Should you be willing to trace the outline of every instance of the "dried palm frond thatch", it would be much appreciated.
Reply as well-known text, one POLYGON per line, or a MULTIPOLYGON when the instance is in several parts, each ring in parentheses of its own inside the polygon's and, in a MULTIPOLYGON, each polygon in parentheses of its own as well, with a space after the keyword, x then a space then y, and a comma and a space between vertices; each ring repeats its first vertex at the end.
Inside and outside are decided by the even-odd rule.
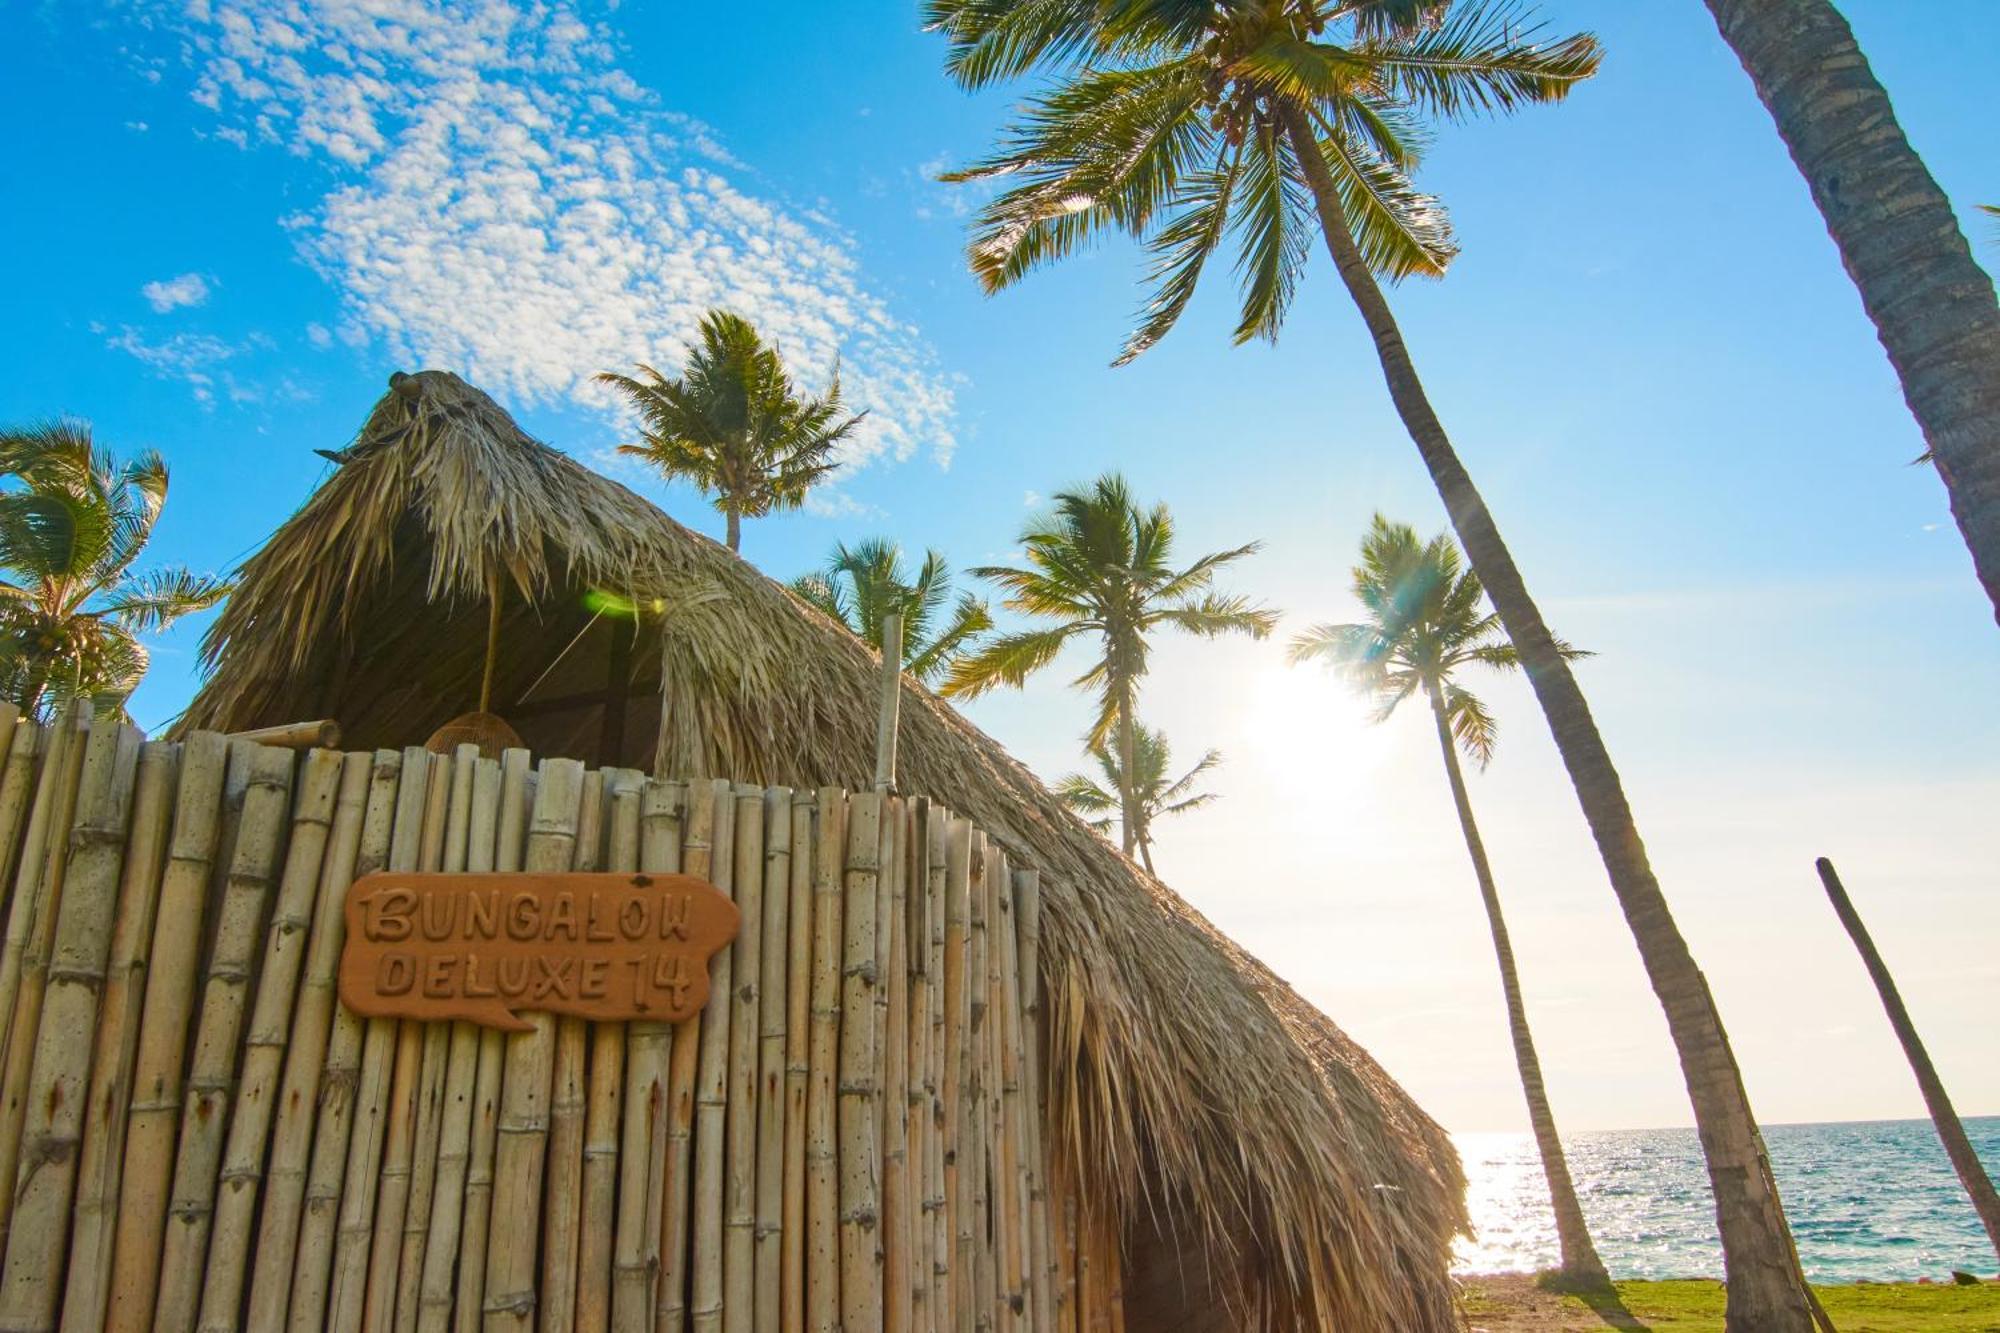
MULTIPOLYGON (((877 676, 874 654, 851 634, 715 542, 688 531, 636 495, 528 436, 486 395, 446 372, 398 376, 320 491, 242 567, 238 589, 204 645, 211 675, 180 726, 235 730, 310 716, 337 717, 352 745, 407 744, 466 706, 479 687, 488 591, 501 586, 507 606, 495 705, 539 751, 764 784, 865 786, 874 768, 877 676)), ((1243 1327, 1455 1329, 1447 1270, 1450 1236, 1465 1224, 1462 1174, 1448 1138, 1363 1050, 1190 906, 1087 829, 1001 747, 920 686, 905 684, 899 783, 970 817, 1041 878, 1050 1137, 1088 1196, 1126 1219, 1129 1248, 1164 1236, 1243 1327)))

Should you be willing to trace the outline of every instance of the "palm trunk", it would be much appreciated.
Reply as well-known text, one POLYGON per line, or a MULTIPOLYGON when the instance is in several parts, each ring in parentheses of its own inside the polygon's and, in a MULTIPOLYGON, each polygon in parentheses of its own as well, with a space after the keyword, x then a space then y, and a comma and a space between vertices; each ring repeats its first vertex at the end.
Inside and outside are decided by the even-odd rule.
POLYGON ((1335 184, 1303 112, 1287 107, 1285 127, 1314 195, 1329 252, 1375 343, 1394 404, 1433 479, 1456 533, 1518 652, 1551 729, 1676 1045, 1708 1165, 1727 1268, 1727 1333, 1805 1333, 1815 1316, 1752 1111, 1714 999, 1673 919, 1650 866, 1622 786, 1582 693, 1531 598, 1489 511, 1460 461, 1431 405, 1392 313, 1350 233, 1335 184))
POLYGON ((1138 845, 1137 807, 1134 786, 1134 776, 1136 769, 1136 727, 1129 689, 1120 702, 1118 719, 1120 758, 1121 835, 1123 852, 1128 858, 1132 857, 1138 845))
POLYGON ((1940 1140, 1996 1251, 2000 1255, 2000 1198, 1971 1144, 1915 1028, 1885 963, 1849 899, 1829 859, 1819 858, 1815 865, 1834 909, 1853 941, 1877 989, 1892 1027, 1911 1065, 1940 1140))
POLYGON ((1148 874, 1157 879, 1157 875, 1150 852, 1150 837, 1143 837, 1139 840, 1138 847, 1141 861, 1148 874))
POLYGON ((1501 977, 1512 1042, 1532 1128, 1547 1181, 1559 1239, 1561 1276, 1572 1283, 1602 1285, 1610 1280, 1591 1240, 1552 1114, 1526 1013, 1511 943, 1488 860, 1476 825, 1442 699, 1434 690, 1429 692, 1451 792, 1486 912, 1501 977))
POLYGON ((726 507, 726 545, 731 552, 740 552, 741 514, 734 506, 726 507))
POLYGON ((1976 264, 1947 199, 1908 141, 1844 18, 1828 0, 1706 0, 1723 37, 1741 61, 1804 178, 1903 386, 1906 400, 1924 435, 1980 580, 2000 617, 2000 310, 1992 281, 1976 264))

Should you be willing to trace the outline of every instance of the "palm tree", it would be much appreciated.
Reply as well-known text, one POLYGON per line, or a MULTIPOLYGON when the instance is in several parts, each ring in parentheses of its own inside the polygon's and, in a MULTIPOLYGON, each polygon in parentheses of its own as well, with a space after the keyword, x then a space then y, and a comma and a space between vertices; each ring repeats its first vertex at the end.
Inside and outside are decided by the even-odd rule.
POLYGON ((993 623, 987 602, 971 593, 962 593, 953 601, 950 568, 940 553, 930 549, 913 579, 903 567, 900 549, 895 543, 880 538, 836 546, 823 571, 798 577, 790 586, 795 593, 836 620, 870 645, 881 645, 885 618, 893 609, 902 612, 904 670, 925 685, 934 684, 993 623))
POLYGON ((726 517, 726 543, 732 552, 740 549, 741 519, 801 507, 809 490, 839 466, 832 456, 836 446, 851 435, 866 414, 844 415, 838 370, 824 396, 804 394, 797 388, 775 347, 765 342, 747 319, 715 309, 701 319, 698 344, 689 346, 682 374, 677 379, 641 363, 638 378, 606 371, 595 378, 618 389, 631 401, 642 422, 642 443, 621 445, 618 452, 645 459, 667 479, 684 478, 714 497, 714 507, 726 517))
POLYGON ((1116 228, 1147 242, 1157 289, 1120 359, 1134 357, 1165 334, 1185 308, 1210 257, 1232 244, 1244 291, 1237 338, 1276 337, 1316 230, 1372 339, 1392 400, 1438 491, 1463 549, 1492 601, 1547 718, 1676 1044, 1708 1161, 1728 1273, 1728 1325, 1732 1332, 1787 1333, 1809 1327, 1813 1312, 1760 1135, 1713 997, 1674 921, 1649 862, 1616 770, 1573 675, 1431 403, 1377 276, 1439 275, 1455 252, 1443 207, 1410 179, 1427 123, 1560 100, 1598 67, 1599 46, 1586 34, 1549 42, 1512 7, 1465 0, 1365 0, 1323 7, 1319 0, 1236 6, 1224 0, 1128 0, 1115 6, 1035 0, 929 0, 929 21, 949 38, 948 69, 974 87, 1041 69, 1058 77, 1050 90, 1033 97, 995 155, 959 177, 1004 180, 1007 185, 978 215, 971 266, 992 291, 1116 228))
MULTIPOLYGON (((1167 626, 1207 638, 1238 632, 1262 639, 1276 623, 1278 613, 1212 590, 1216 571, 1260 549, 1258 542, 1202 556, 1183 569, 1173 568, 1174 521, 1163 503, 1141 511, 1121 476, 1107 473, 1087 488, 1057 492, 1051 513, 1031 521, 1019 536, 1028 568, 993 566, 970 571, 1007 591, 1003 606, 1049 623, 1042 627, 998 635, 951 666, 944 693, 971 698, 1002 684, 1019 687, 1075 640, 1094 635, 1100 655, 1073 684, 1097 694, 1100 706, 1086 744, 1104 746, 1115 735, 1123 773, 1138 772, 1136 705, 1139 686, 1148 669, 1149 634, 1167 626)), ((1123 851, 1133 854, 1141 825, 1129 784, 1121 793, 1123 851)))
POLYGON ((2000 305, 1991 279, 1976 263, 1948 200, 1906 137, 1847 21, 1829 0, 1706 0, 1722 36, 1744 67, 1806 182, 1904 389, 1983 585, 2000 619, 2000 305))
POLYGON ((1131 790, 1137 819, 1136 842, 1140 858, 1148 873, 1157 875, 1150 855, 1154 821, 1200 808, 1216 800, 1216 793, 1194 791, 1197 780, 1222 762, 1221 751, 1210 748, 1195 765, 1177 778, 1168 778, 1172 751, 1163 730, 1135 725, 1136 769, 1129 784, 1117 753, 1105 744, 1094 745, 1089 752, 1103 777, 1101 782, 1084 773, 1071 773, 1056 781, 1054 795, 1099 832, 1108 832, 1123 804, 1123 793, 1131 790))
MULTIPOLYGON (((1390 523, 1378 514, 1361 546, 1361 562, 1353 571, 1353 592, 1368 616, 1364 623, 1315 625, 1294 638, 1288 650, 1291 662, 1330 662, 1377 704, 1377 720, 1386 720, 1402 702, 1421 690, 1430 704, 1449 784, 1485 910, 1498 962, 1517 1064, 1556 1219, 1562 1276, 1572 1282, 1603 1284, 1609 1278, 1590 1238, 1551 1111, 1527 1016, 1509 936, 1488 859, 1473 816, 1458 754, 1461 749, 1483 768, 1490 760, 1497 735, 1496 722, 1481 700, 1455 680, 1460 669, 1472 664, 1511 670, 1520 664, 1495 615, 1485 609, 1483 590, 1476 574, 1463 569, 1458 548, 1445 533, 1424 544, 1409 525, 1390 523)), ((1566 658, 1588 655, 1558 642, 1566 658)))
POLYGON ((0 476, 18 484, 0 492, 0 688, 26 715, 47 717, 71 699, 89 699, 101 706, 120 706, 144 674, 150 657, 136 636, 163 628, 185 615, 212 606, 230 590, 227 582, 174 567, 133 574, 131 570, 150 538, 167 494, 168 470, 159 455, 150 450, 123 464, 95 446, 88 424, 64 420, 0 432, 0 476))

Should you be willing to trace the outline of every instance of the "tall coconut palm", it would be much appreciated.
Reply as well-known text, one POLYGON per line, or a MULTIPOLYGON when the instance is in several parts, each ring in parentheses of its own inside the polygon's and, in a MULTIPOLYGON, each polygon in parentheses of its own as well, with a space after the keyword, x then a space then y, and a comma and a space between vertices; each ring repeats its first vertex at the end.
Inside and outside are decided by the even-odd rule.
POLYGON ((836 546, 823 571, 798 577, 790 585, 793 591, 872 645, 881 645, 885 619, 892 610, 902 612, 904 671, 926 685, 935 684, 993 623, 988 603, 968 591, 953 599, 951 571, 942 554, 931 549, 912 578, 904 568, 900 548, 892 541, 878 538, 836 546))
MULTIPOLYGON (((1457 681, 1459 670, 1476 664, 1505 670, 1519 667, 1519 658, 1485 601, 1477 575, 1463 568, 1459 551, 1447 534, 1423 543, 1409 525, 1389 522, 1378 514, 1361 545, 1361 561, 1353 570, 1353 592, 1368 616, 1362 623, 1315 625, 1292 639, 1288 655, 1294 663, 1321 661, 1332 665, 1375 701, 1378 720, 1386 720, 1403 701, 1420 692, 1430 704, 1452 797, 1481 894, 1498 963, 1516 1060, 1557 1223, 1561 1276, 1573 1282, 1602 1284, 1608 1277, 1590 1237, 1555 1124, 1527 1016, 1510 939, 1487 854, 1475 822, 1459 758, 1460 749, 1483 768, 1491 760, 1498 725, 1481 699, 1457 681)), ((1566 659, 1587 655, 1557 641, 1566 659)))
POLYGON ((1156 821, 1204 807, 1218 798, 1215 793, 1194 790, 1196 782, 1222 762, 1221 751, 1211 748, 1189 769, 1176 778, 1167 776, 1172 762, 1170 743, 1162 730, 1135 725, 1135 769, 1130 781, 1116 751, 1106 744, 1092 746, 1089 752, 1101 775, 1101 780, 1084 773, 1071 773, 1056 781, 1053 794, 1100 832, 1108 832, 1122 807, 1124 792, 1131 791, 1137 824, 1135 841, 1140 858, 1149 874, 1156 874, 1151 854, 1152 829, 1156 821))
POLYGON ((1706 0, 1722 36, 1743 65, 1807 185, 1903 387, 1983 586, 2000 619, 2000 304, 1990 277, 1978 266, 1948 200, 1907 138, 1844 17, 1829 0, 1706 0))
POLYGON ((168 471, 158 453, 148 451, 123 464, 95 445, 87 423, 58 421, 0 432, 0 477, 13 484, 0 490, 0 687, 25 714, 47 717, 71 699, 94 699, 100 706, 121 705, 144 674, 150 658, 136 636, 163 628, 183 616, 212 606, 228 592, 227 582, 174 567, 133 574, 161 511, 168 489, 168 471))
POLYGON ((977 219, 971 265, 992 291, 1117 229, 1146 241, 1156 290, 1122 356, 1134 357, 1172 328, 1217 250, 1234 249, 1244 295, 1237 339, 1277 335, 1316 232, 1371 336, 1391 397, 1537 694, 1670 1027, 1707 1156, 1728 1273, 1728 1328, 1788 1333, 1810 1327, 1813 1310, 1758 1129, 1717 1006, 1661 894, 1615 768, 1579 687, 1436 412, 1377 278, 1441 274, 1455 251, 1443 206, 1410 178, 1427 123, 1560 100, 1598 68, 1599 46, 1587 35, 1548 41, 1515 7, 1446 0, 1237 3, 1221 0, 1125 0, 1118 4, 1035 0, 930 0, 929 19, 949 40, 948 69, 965 84, 982 85, 1040 69, 1056 78, 1004 135, 998 153, 961 176, 1006 183, 977 219))
MULTIPOLYGON (((1086 742, 1093 747, 1116 741, 1124 774, 1138 771, 1136 703, 1150 654, 1150 634, 1165 627, 1205 637, 1239 633, 1262 639, 1276 623, 1278 613, 1213 590, 1215 572, 1259 549, 1259 542, 1204 555, 1181 569, 1173 566, 1174 522, 1164 503, 1141 510, 1121 476, 1107 473, 1085 489, 1058 491, 1051 512, 1028 523, 1019 537, 1028 567, 989 566, 970 571, 1005 590, 1004 607, 1048 623, 1036 628, 997 635, 952 665, 944 685, 945 694, 971 698, 1003 684, 1018 687, 1078 639, 1096 638, 1099 656, 1073 684, 1097 694, 1099 708, 1086 742)), ((1128 857, 1135 851, 1140 823, 1129 783, 1121 793, 1122 845, 1128 857)))
POLYGON ((866 414, 844 414, 838 371, 824 395, 805 394, 796 386, 780 355, 745 318, 715 309, 700 320, 698 342, 689 346, 681 375, 672 378, 643 363, 637 377, 603 371, 596 379, 621 391, 635 409, 642 424, 642 442, 619 446, 619 452, 643 459, 669 479, 686 479, 713 496, 714 507, 725 516, 727 547, 740 550, 741 519, 801 507, 810 489, 836 470, 835 447, 851 435, 866 414))

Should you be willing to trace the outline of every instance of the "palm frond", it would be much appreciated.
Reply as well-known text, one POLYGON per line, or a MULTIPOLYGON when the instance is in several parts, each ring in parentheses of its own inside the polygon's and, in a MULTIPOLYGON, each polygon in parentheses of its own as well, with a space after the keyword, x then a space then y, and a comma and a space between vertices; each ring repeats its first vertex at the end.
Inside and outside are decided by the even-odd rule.
POLYGON ((1369 65, 1386 93, 1424 111, 1451 119, 1475 114, 1512 112, 1523 106, 1561 100, 1580 83, 1596 74, 1603 52, 1594 35, 1577 34, 1547 43, 1540 40, 1545 29, 1516 4, 1458 0, 1439 25, 1412 35, 1364 42, 1354 54, 1369 65))

